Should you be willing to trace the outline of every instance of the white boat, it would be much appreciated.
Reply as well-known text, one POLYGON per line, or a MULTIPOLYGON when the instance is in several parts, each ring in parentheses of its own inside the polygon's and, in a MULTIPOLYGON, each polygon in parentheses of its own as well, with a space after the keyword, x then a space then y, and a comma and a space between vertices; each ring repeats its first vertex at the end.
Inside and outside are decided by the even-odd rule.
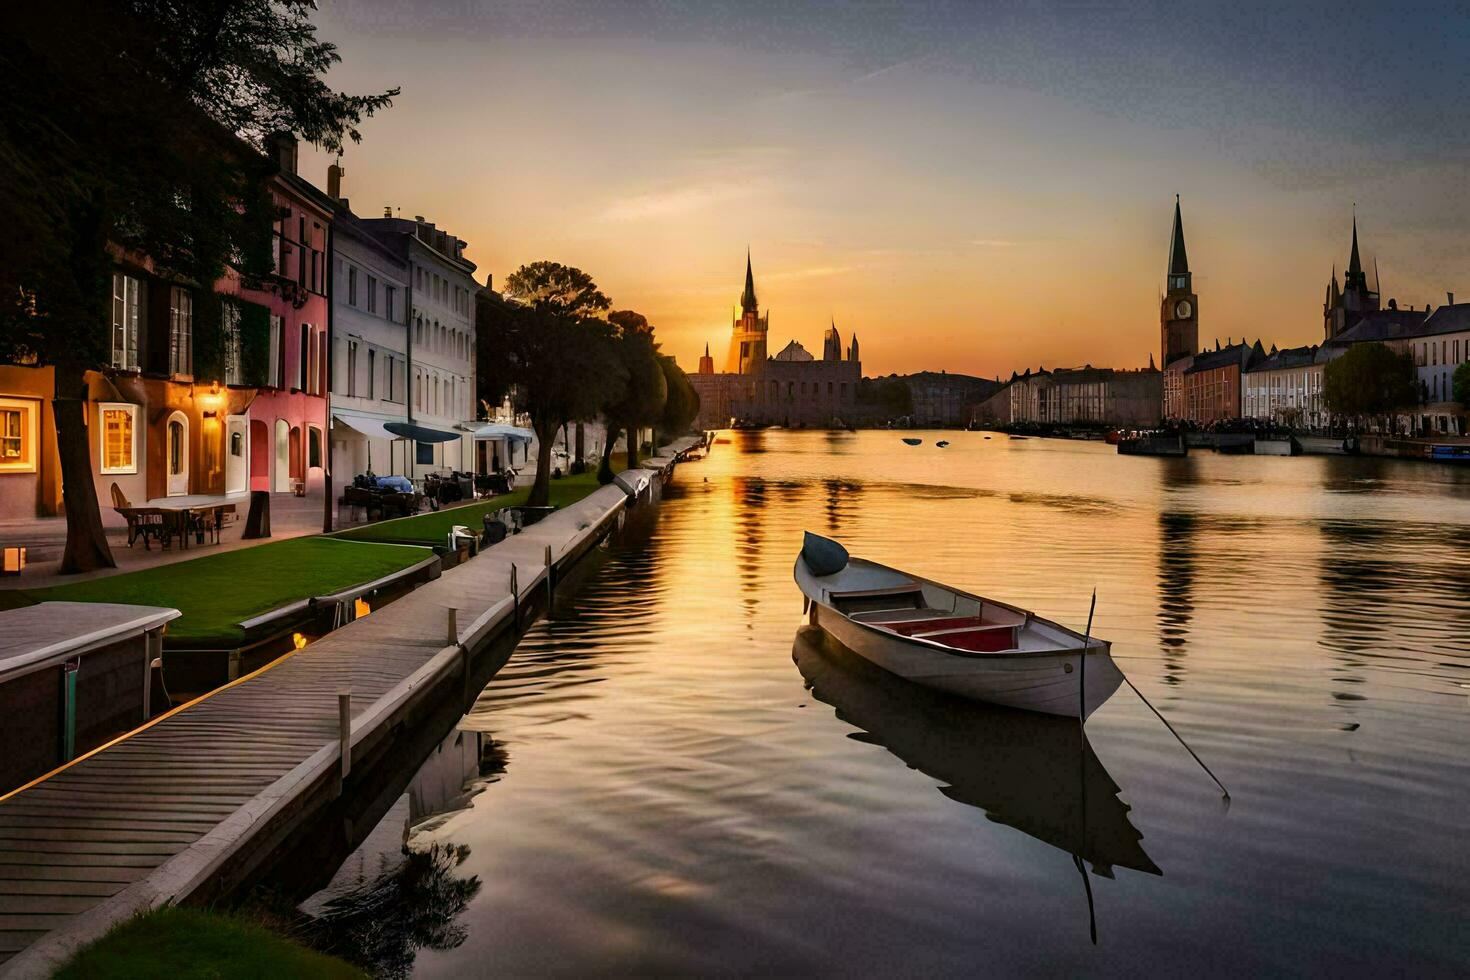
POLYGON ((883 669, 919 684, 976 700, 1050 714, 1086 718, 1115 692, 1125 678, 1111 659, 1109 642, 1094 637, 1084 642, 1084 635, 1009 604, 967 593, 878 563, 851 557, 836 541, 808 532, 794 568, 794 578, 805 597, 810 621, 842 644, 883 669))

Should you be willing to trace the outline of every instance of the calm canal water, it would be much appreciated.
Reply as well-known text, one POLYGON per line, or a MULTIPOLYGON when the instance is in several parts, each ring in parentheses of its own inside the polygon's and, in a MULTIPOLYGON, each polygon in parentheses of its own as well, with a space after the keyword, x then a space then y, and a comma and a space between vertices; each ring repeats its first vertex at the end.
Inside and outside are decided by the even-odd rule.
POLYGON ((575 597, 533 630, 460 727, 481 749, 482 791, 412 834, 414 847, 449 843, 463 857, 454 874, 480 880, 460 917, 461 945, 418 952, 415 975, 646 973, 1028 973, 1461 972, 1470 967, 1470 844, 1470 472, 1379 459, 1222 457, 1204 451, 1178 461, 1119 457, 1102 444, 935 432, 911 449, 894 433, 766 432, 732 433, 705 461, 683 466, 661 505, 602 555, 575 597), (1231 788, 1231 805, 1126 687, 1090 719, 1084 743, 1075 725, 964 704, 906 686, 803 629, 792 564, 806 528, 840 537, 853 552, 1015 603, 1080 628, 1097 587, 1096 633, 1113 641, 1116 660, 1231 788))

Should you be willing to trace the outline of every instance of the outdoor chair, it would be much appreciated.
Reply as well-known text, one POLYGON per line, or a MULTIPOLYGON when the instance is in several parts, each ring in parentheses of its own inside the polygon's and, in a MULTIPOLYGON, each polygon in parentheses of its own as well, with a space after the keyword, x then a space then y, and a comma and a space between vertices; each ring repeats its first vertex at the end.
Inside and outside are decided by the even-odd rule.
POLYGON ((146 550, 151 550, 150 540, 158 540, 162 548, 167 547, 170 541, 165 535, 165 523, 163 514, 155 509, 134 507, 116 482, 112 482, 110 490, 114 509, 126 520, 128 529, 128 539, 127 544, 130 549, 136 540, 142 539, 146 550))

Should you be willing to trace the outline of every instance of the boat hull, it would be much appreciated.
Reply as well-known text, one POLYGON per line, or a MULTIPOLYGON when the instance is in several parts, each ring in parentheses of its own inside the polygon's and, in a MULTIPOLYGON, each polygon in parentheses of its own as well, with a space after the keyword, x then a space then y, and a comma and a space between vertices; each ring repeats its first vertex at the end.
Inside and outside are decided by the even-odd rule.
POLYGON ((1111 659, 1107 644, 1092 646, 1086 657, 1085 678, 1082 649, 1021 655, 961 656, 937 651, 856 622, 819 601, 811 601, 810 621, 850 650, 879 667, 912 682, 958 696, 1024 710, 1084 719, 1109 699, 1123 681, 1123 676, 1111 659))

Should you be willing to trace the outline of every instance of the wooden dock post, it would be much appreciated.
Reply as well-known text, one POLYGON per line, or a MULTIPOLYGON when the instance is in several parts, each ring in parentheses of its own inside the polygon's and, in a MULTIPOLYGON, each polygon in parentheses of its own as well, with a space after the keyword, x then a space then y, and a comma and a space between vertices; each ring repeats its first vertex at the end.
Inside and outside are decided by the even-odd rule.
POLYGON ((345 781, 350 772, 351 766, 351 688, 344 688, 337 691, 338 704, 340 760, 339 779, 345 781))
POLYGON ((510 594, 513 601, 514 623, 518 629, 521 621, 517 575, 517 565, 512 562, 510 576, 510 594))
POLYGON ((459 642, 459 637, 457 627, 457 607, 446 607, 447 617, 446 628, 446 646, 457 646, 459 642))
POLYGON ((161 662, 163 630, 159 628, 146 632, 143 680, 142 705, 142 719, 145 723, 151 719, 151 682, 153 666, 156 660, 161 662))
POLYGON ((547 614, 548 618, 552 615, 554 607, 554 571, 551 544, 546 544, 545 549, 545 560, 547 584, 547 614))

